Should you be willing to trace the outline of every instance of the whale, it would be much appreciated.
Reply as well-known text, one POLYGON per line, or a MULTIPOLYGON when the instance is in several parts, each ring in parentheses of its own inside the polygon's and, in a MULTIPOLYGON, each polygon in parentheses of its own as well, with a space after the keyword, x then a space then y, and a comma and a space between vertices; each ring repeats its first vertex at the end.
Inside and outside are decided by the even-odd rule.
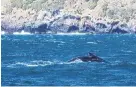
POLYGON ((81 60, 83 62, 107 62, 105 60, 91 53, 88 53, 88 56, 82 56, 74 58, 73 58, 67 62, 73 62, 77 60, 81 60))

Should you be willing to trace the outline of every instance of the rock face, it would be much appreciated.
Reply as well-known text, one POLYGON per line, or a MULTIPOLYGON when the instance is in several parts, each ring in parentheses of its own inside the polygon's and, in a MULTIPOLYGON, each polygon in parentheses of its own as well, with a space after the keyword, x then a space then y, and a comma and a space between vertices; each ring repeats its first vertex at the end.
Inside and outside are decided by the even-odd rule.
POLYGON ((72 32, 79 32, 79 27, 74 25, 73 25, 69 27, 67 32, 69 33, 72 32))
POLYGON ((99 20, 94 20, 82 17, 69 15, 65 16, 67 15, 64 15, 60 16, 48 21, 47 23, 47 21, 43 23, 38 23, 41 21, 37 22, 28 24, 27 23, 20 27, 15 25, 13 25, 11 26, 6 24, 6 22, 2 22, 2 31, 4 31, 9 34, 11 34, 15 32, 19 32, 23 31, 28 32, 35 34, 45 34, 49 32, 52 33, 71 33, 75 32, 84 33, 92 33, 92 34, 96 33, 100 34, 107 33, 117 33, 121 34, 130 33, 135 33, 136 31, 134 26, 134 28, 130 27, 126 24, 122 23, 118 21, 108 22, 100 20, 98 21, 99 20))
POLYGON ((42 24, 40 25, 36 28, 30 28, 30 32, 32 33, 36 33, 40 34, 44 33, 43 34, 47 32, 48 31, 47 24, 42 24))
POLYGON ((19 32, 23 31, 28 32, 35 34, 45 34, 50 32, 51 33, 69 33, 73 32, 86 33, 97 33, 101 34, 106 33, 123 33, 121 34, 128 33, 136 33, 136 1, 134 0, 2 0, 1 11, 1 23, 2 31, 7 32, 5 33, 11 34, 15 32, 19 32))

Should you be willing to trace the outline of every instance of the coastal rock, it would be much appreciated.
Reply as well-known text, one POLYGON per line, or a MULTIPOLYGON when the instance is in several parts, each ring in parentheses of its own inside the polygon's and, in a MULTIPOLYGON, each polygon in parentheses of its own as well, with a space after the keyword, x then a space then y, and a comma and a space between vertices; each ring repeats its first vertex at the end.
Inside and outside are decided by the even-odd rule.
POLYGON ((80 20, 74 16, 68 15, 64 15, 60 18, 55 19, 51 22, 50 23, 49 27, 48 27, 51 31, 56 33, 59 32, 65 33, 79 30, 78 26, 79 24, 78 20, 80 20))
POLYGON ((82 33, 94 33, 95 32, 95 28, 93 26, 89 25, 83 25, 83 30, 79 31, 82 33))
POLYGON ((117 26, 112 28, 111 31, 111 33, 120 33, 124 34, 127 33, 131 33, 130 28, 126 25, 128 24, 121 24, 117 26))
POLYGON ((23 31, 28 32, 35 34, 45 34, 49 29, 48 30, 48 25, 45 23, 41 24, 40 24, 36 26, 35 24, 32 24, 24 26, 25 27, 21 30, 25 30, 23 31))
POLYGON ((79 27, 74 25, 70 26, 67 32, 69 33, 72 32, 79 32, 79 27))
POLYGON ((119 24, 119 21, 114 21, 111 23, 111 27, 113 27, 119 24))
POLYGON ((127 33, 129 33, 127 31, 122 29, 118 27, 117 28, 112 30, 111 33, 124 33, 122 34, 127 33))
POLYGON ((4 27, 2 25, 1 27, 1 31, 5 31, 4 27))
POLYGON ((45 33, 46 33, 48 29, 47 26, 47 24, 41 24, 41 25, 37 27, 39 28, 35 28, 35 32, 40 33, 38 34, 45 33))
POLYGON ((7 32, 11 34, 14 32, 19 32, 23 30, 27 32, 38 33, 45 33, 49 31, 53 33, 62 32, 66 33, 69 32, 78 32, 83 33, 81 32, 90 33, 135 33, 136 31, 134 26, 136 25, 136 1, 134 0, 2 0, 1 9, 1 10, 2 15, 1 20, 7 23, 2 24, 2 26, 5 32, 7 32), (122 26, 121 24, 126 22, 127 26, 122 26), (39 21, 40 25, 36 23, 39 21), (30 25, 26 25, 27 23, 29 24, 30 22, 30 25))
POLYGON ((104 20, 100 18, 98 19, 93 19, 93 17, 89 16, 85 16, 73 15, 63 14, 58 10, 53 13, 52 12, 52 17, 51 14, 45 11, 40 11, 38 16, 36 20, 35 21, 31 20, 33 21, 27 20, 29 21, 23 22, 26 20, 22 20, 22 22, 18 22, 17 20, 6 21, 5 19, 4 23, 2 20, 2 27, 3 31, 7 32, 9 34, 13 34, 15 32, 20 32, 25 31, 23 32, 28 32, 36 34, 45 34, 49 32, 52 33, 69 33, 73 32, 86 33, 96 33, 100 34, 107 33, 123 33, 121 34, 128 33, 136 33, 135 28, 134 28, 130 26, 129 27, 127 23, 124 23, 117 21, 108 22, 107 20, 104 20))
POLYGON ((3 22, 2 20, 1 25, 2 31, 3 31, 8 34, 13 34, 13 32, 19 32, 23 29, 23 25, 18 25, 7 22, 3 22))

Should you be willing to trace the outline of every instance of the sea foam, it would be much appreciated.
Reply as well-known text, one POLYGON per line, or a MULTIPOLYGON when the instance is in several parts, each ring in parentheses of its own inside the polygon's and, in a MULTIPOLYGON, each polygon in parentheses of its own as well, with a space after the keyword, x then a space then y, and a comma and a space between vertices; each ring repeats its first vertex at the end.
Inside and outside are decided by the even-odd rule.
POLYGON ((74 33, 58 33, 55 35, 66 35, 70 36, 77 35, 87 35, 87 33, 80 33, 76 32, 74 33))
POLYGON ((81 60, 77 60, 73 62, 65 62, 54 60, 56 61, 48 61, 38 60, 34 60, 36 61, 24 62, 18 62, 11 64, 7 65, 6 67, 12 68, 25 67, 42 67, 56 65, 64 65, 71 64, 76 63, 74 64, 82 63, 82 61, 81 60))
POLYGON ((1 31, 1 35, 4 35, 6 33, 3 31, 1 31))
POLYGON ((19 32, 15 32, 12 34, 17 35, 31 35, 31 33, 23 31, 19 32))

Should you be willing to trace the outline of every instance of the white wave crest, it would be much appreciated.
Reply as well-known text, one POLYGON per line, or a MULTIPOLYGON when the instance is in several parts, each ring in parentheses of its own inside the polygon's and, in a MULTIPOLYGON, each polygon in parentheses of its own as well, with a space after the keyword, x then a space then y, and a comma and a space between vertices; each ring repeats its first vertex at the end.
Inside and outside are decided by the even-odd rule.
POLYGON ((83 61, 79 59, 76 60, 68 63, 71 63, 69 64, 74 63, 82 63, 83 61))
POLYGON ((76 32, 74 33, 58 33, 55 35, 66 35, 70 36, 75 35, 87 35, 87 33, 82 33, 76 32))
POLYGON ((62 43, 62 44, 67 42, 61 41, 57 41, 56 39, 54 40, 45 40, 48 42, 58 43, 62 43))
POLYGON ((4 35, 6 33, 3 31, 1 31, 1 35, 4 35))
POLYGON ((95 42, 86 42, 89 44, 98 44, 95 42))
POLYGON ((131 53, 134 51, 128 50, 121 50, 122 52, 131 53))
POLYGON ((75 64, 80 63, 83 62, 81 60, 77 60, 73 62, 67 62, 53 61, 48 61, 38 60, 34 60, 36 61, 24 62, 17 62, 13 64, 8 65, 6 66, 11 68, 22 67, 41 67, 39 66, 43 67, 46 66, 57 65, 55 64, 60 65, 70 64, 77 63, 75 64))
POLYGON ((31 35, 31 33, 23 31, 19 32, 15 32, 12 34, 17 35, 31 35))

